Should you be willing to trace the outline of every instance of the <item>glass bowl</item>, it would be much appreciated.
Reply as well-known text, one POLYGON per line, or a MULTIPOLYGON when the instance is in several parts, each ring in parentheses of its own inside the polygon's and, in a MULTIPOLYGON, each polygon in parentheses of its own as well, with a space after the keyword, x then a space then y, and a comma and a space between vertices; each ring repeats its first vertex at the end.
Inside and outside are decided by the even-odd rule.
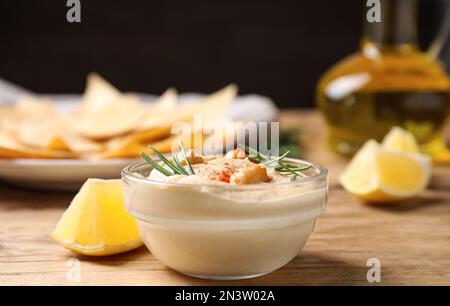
POLYGON ((143 241, 153 255, 173 270, 195 277, 221 280, 251 278, 271 272, 283 266, 295 257, 305 244, 313 230, 316 218, 325 210, 328 186, 327 170, 322 166, 295 159, 285 159, 288 163, 296 165, 311 165, 298 180, 280 183, 243 185, 201 184, 183 184, 163 182, 147 179, 152 167, 145 162, 129 166, 122 171, 124 186, 126 209, 136 219, 143 241))

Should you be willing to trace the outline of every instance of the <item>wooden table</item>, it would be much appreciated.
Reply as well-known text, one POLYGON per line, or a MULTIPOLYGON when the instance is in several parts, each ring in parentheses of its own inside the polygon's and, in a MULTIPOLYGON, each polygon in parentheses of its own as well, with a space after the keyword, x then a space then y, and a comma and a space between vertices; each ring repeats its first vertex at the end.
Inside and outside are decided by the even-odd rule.
POLYGON ((318 284, 339 285, 343 284, 368 285, 366 275, 370 267, 365 265, 370 258, 377 258, 381 263, 381 284, 450 284, 450 166, 435 167, 431 184, 428 190, 418 199, 400 205, 390 206, 367 206, 343 190, 336 181, 346 161, 331 154, 325 148, 324 126, 321 118, 313 111, 284 111, 281 115, 282 127, 300 127, 303 131, 303 139, 306 146, 306 158, 327 165, 330 173, 330 189, 328 207, 324 215, 319 218, 314 232, 307 244, 297 257, 284 267, 268 275, 251 280, 228 282, 205 281, 187 277, 170 270, 157 260, 143 247, 125 254, 104 258, 92 258, 76 255, 53 243, 48 235, 75 194, 31 191, 0 185, 0 284, 12 285, 49 284, 65 285, 80 284, 168 284, 184 285, 221 284, 287 285, 318 284), (69 277, 75 263, 79 263, 81 280, 69 277))

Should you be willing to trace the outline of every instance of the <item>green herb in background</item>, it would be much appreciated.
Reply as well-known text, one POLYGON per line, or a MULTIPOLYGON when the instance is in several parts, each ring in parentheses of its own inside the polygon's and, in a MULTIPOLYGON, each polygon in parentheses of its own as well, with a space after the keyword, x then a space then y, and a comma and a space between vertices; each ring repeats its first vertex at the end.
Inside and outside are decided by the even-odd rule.
POLYGON ((287 156, 289 157, 296 158, 301 158, 302 154, 301 143, 300 139, 301 133, 300 129, 296 128, 291 128, 285 130, 281 132, 279 144, 279 151, 282 156, 285 152, 289 152, 287 156))

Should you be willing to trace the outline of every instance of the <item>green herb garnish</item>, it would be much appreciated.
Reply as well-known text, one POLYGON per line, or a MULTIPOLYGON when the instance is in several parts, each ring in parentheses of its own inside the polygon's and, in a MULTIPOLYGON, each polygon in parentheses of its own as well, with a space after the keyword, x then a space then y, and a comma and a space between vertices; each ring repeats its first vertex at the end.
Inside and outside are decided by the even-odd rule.
POLYGON ((179 144, 180 150, 182 153, 185 161, 187 165, 191 175, 194 175, 195 173, 193 168, 186 154, 183 143, 181 141, 179 144))
POLYGON ((300 172, 308 169, 312 167, 311 165, 307 165, 303 167, 296 166, 284 163, 282 160, 290 154, 289 150, 282 155, 276 158, 271 158, 261 153, 255 149, 247 146, 240 146, 246 153, 250 155, 249 160, 255 163, 260 164, 260 163, 269 168, 273 168, 277 171, 283 173, 292 173, 292 180, 295 180, 299 176, 300 172))
POLYGON ((157 150, 151 146, 148 147, 159 157, 161 161, 171 168, 174 172, 176 174, 184 174, 182 170, 178 168, 178 166, 169 161, 169 160, 157 150))
MULTIPOLYGON (((178 174, 181 175, 194 175, 195 173, 193 168, 185 151, 183 143, 179 143, 180 150, 184 162, 186 163, 187 169, 182 165, 182 163, 175 153, 172 157, 173 162, 169 160, 156 149, 150 145, 149 147, 159 158, 162 162, 174 171, 172 172, 162 166, 157 162, 152 159, 145 153, 141 151, 141 155, 147 163, 149 163, 152 167, 166 176, 170 176, 178 174)), ((300 172, 308 169, 312 167, 310 164, 303 167, 287 164, 283 162, 284 158, 289 155, 289 151, 276 158, 271 158, 248 146, 239 146, 249 155, 248 158, 252 163, 261 164, 268 168, 272 168, 281 173, 291 173, 292 175, 291 179, 294 180, 299 176, 300 172)))
POLYGON ((158 164, 158 163, 151 159, 146 153, 142 152, 141 151, 141 155, 147 163, 149 163, 153 168, 157 170, 163 174, 167 176, 170 176, 174 174, 172 173, 158 164))
POLYGON ((172 170, 174 171, 172 172, 167 169, 163 167, 158 163, 152 159, 145 153, 141 151, 141 155, 147 163, 148 163, 155 169, 167 176, 171 176, 176 174, 183 175, 194 175, 195 173, 191 164, 186 154, 183 144, 179 143, 180 150, 183 156, 183 159, 188 167, 188 170, 186 170, 179 159, 177 155, 174 154, 172 157, 173 162, 169 160, 162 154, 158 150, 151 146, 148 147, 159 157, 159 159, 172 170))
POLYGON ((172 158, 175 164, 180 170, 185 175, 189 175, 189 174, 186 170, 182 164, 179 160, 178 156, 174 154, 172 158))

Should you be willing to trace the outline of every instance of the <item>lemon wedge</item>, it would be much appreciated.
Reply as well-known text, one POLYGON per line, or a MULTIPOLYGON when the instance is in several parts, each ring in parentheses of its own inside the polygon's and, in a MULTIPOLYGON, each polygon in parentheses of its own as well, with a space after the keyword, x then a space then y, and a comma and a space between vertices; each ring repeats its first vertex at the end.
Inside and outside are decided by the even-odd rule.
POLYGON ((141 241, 135 221, 124 209, 124 198, 121 180, 111 180, 89 179, 84 184, 81 189, 72 201, 70 205, 61 218, 51 236, 55 242, 72 251, 81 254, 95 256, 101 256, 112 255, 128 251, 136 248, 142 245, 141 241))
POLYGON ((450 149, 446 148, 445 148, 438 153, 433 155, 432 158, 433 162, 437 164, 450 164, 450 149))
POLYGON ((365 144, 354 157, 341 176, 340 181, 345 189, 355 195, 370 202, 393 202, 408 199, 416 196, 424 190, 429 182, 431 170, 431 164, 430 160, 427 156, 416 153, 404 152, 398 149, 386 149, 384 143, 381 147, 375 140, 369 140, 365 144))
POLYGON ((389 132, 384 138, 382 142, 382 146, 386 149, 402 151, 402 152, 419 153, 419 147, 413 135, 407 131, 399 127, 393 127, 389 132))

